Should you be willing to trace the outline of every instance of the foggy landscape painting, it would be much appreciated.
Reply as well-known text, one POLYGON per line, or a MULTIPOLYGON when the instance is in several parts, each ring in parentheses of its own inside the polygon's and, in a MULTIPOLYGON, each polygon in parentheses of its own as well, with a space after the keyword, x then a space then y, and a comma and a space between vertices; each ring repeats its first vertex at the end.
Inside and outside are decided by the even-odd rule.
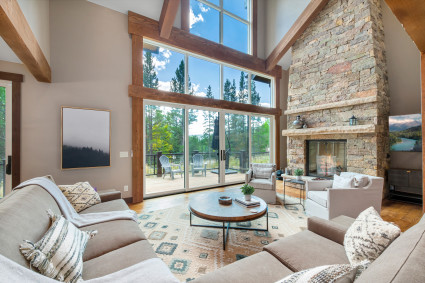
POLYGON ((102 110, 62 107, 62 169, 69 169, 93 167, 101 167, 110 166, 110 111, 102 110))
POLYGON ((390 141, 390 147, 391 151, 399 151, 422 152, 422 143, 421 120, 421 114, 410 114, 412 115, 391 116, 389 119, 390 141))

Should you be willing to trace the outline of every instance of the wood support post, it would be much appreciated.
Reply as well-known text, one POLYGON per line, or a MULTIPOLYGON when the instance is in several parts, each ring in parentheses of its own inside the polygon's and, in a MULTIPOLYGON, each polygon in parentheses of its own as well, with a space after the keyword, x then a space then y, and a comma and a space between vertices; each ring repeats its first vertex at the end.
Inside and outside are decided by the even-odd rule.
MULTIPOLYGON (((425 52, 421 52, 421 104, 422 126, 422 137, 423 137, 425 137, 425 84, 425 52)), ((422 179, 423 199, 423 210, 425 213, 425 204, 424 200, 425 192, 425 160, 424 156, 425 152, 425 139, 423 138, 422 139, 422 175, 423 181, 422 179)))

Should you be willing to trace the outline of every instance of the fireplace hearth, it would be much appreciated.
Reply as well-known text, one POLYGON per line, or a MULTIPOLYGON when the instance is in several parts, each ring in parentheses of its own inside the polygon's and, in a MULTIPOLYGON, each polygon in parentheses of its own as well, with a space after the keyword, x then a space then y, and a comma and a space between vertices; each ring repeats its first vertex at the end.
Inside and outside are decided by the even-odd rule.
POLYGON ((307 140, 307 150, 306 167, 308 176, 322 177, 329 178, 338 173, 347 171, 347 140, 307 140))

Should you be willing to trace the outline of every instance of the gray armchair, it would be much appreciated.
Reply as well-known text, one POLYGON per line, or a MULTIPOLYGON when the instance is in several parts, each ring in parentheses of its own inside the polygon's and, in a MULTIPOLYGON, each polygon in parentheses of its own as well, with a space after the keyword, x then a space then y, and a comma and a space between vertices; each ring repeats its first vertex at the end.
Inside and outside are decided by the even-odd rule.
POLYGON ((245 183, 255 188, 253 195, 257 196, 263 199, 267 203, 273 204, 276 203, 276 164, 259 164, 255 163, 250 165, 250 169, 245 176, 245 183))

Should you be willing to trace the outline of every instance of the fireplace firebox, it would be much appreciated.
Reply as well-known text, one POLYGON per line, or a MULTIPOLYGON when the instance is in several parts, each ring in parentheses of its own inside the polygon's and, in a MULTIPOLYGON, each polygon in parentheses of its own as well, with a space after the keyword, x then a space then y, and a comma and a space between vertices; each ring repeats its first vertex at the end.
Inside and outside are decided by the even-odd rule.
POLYGON ((347 152, 346 148, 347 142, 346 140, 307 140, 307 152, 306 165, 307 175, 311 176, 329 178, 338 173, 347 171, 347 152))

